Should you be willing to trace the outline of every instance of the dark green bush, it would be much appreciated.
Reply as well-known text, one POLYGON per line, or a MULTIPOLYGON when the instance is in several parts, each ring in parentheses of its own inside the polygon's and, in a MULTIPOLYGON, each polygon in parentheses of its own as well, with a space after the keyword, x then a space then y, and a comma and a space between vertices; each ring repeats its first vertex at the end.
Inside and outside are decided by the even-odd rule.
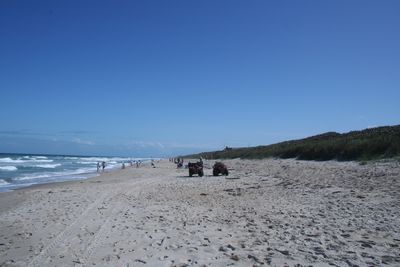
POLYGON ((296 158, 304 160, 339 160, 343 161, 352 160, 368 160, 395 157, 400 156, 400 125, 395 126, 390 126, 366 129, 361 131, 353 131, 348 133, 342 134, 330 132, 314 136, 299 140, 287 141, 271 145, 246 148, 237 148, 226 150, 210 152, 206 152, 195 155, 190 155, 185 157, 197 157, 201 156, 210 159, 233 158, 248 158, 257 159, 270 157, 283 158, 296 158))

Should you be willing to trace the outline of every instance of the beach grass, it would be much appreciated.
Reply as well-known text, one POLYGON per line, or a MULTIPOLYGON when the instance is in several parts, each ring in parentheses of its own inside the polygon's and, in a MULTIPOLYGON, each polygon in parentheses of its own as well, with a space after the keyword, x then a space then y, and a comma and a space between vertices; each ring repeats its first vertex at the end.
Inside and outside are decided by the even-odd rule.
POLYGON ((330 132, 298 140, 287 141, 271 145, 263 146, 240 148, 226 148, 220 151, 206 152, 194 155, 188 155, 189 158, 201 157, 209 159, 230 159, 234 158, 253 159, 258 159, 274 157, 275 158, 294 158, 302 160, 316 160, 320 161, 333 160, 346 161, 353 160, 357 160, 361 161, 396 157, 400 156, 400 125, 390 126, 371 128, 359 131, 353 131, 342 134, 334 132, 330 132))

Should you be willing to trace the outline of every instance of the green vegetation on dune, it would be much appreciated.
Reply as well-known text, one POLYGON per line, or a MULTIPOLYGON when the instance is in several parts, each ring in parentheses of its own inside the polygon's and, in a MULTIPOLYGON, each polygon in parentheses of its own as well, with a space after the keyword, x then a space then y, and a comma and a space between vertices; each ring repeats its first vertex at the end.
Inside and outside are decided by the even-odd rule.
POLYGON ((272 157, 281 158, 295 158, 303 160, 338 160, 342 161, 351 160, 369 160, 395 157, 400 155, 400 125, 395 126, 390 126, 373 128, 341 134, 334 132, 330 132, 298 140, 288 141, 266 146, 262 146, 243 148, 230 148, 220 151, 208 152, 187 156, 192 158, 201 156, 208 159, 238 158, 257 159, 272 157))

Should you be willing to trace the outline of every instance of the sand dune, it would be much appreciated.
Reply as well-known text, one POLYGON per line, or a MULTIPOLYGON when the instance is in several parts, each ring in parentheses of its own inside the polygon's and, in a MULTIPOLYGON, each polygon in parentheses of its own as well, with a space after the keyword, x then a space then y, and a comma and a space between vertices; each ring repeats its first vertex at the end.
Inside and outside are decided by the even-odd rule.
POLYGON ((83 181, 46 185, 0 194, 0 266, 262 266, 399 266, 400 224, 400 164, 395 161, 362 164, 351 162, 314 162, 269 159, 265 160, 230 160, 225 162, 231 170, 228 178, 211 176, 212 161, 206 162, 205 177, 189 177, 186 169, 177 170, 172 163, 165 161, 159 162, 156 169, 146 165, 141 168, 129 168, 83 181))

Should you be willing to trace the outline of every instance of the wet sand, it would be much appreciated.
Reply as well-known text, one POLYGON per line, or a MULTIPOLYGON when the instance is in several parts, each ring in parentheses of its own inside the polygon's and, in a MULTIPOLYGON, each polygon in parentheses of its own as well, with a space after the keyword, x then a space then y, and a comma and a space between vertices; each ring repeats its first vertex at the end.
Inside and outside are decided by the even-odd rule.
POLYGON ((376 162, 363 165, 356 162, 313 162, 290 160, 236 160, 224 161, 230 169, 230 176, 211 177, 213 161, 205 161, 205 177, 188 177, 188 170, 176 169, 175 165, 167 161, 156 163, 157 169, 145 164, 141 169, 132 167, 82 181, 43 185, 0 194, 0 266, 311 266, 400 266, 400 165, 398 161, 376 162))

